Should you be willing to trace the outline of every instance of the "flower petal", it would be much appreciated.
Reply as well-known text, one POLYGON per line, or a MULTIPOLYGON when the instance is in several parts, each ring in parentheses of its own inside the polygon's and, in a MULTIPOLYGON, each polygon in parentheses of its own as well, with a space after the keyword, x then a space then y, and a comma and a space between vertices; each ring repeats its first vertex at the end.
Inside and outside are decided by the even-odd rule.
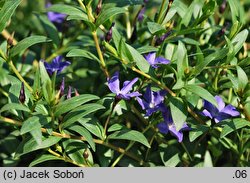
POLYGON ((148 62, 150 65, 154 65, 155 64, 156 52, 152 52, 148 54, 145 56, 145 58, 148 62))
POLYGON ((149 103, 153 102, 152 101, 152 94, 151 87, 152 86, 148 85, 145 92, 144 97, 145 100, 149 103))
POLYGON ((125 84, 121 90, 121 92, 123 95, 126 94, 131 90, 132 90, 132 86, 133 86, 136 81, 137 83, 138 78, 134 78, 132 81, 128 82, 126 82, 126 86, 125 84))
POLYGON ((219 111, 214 105, 209 102, 205 100, 204 101, 204 108, 208 111, 209 111, 212 117, 216 116, 217 115, 219 111))
POLYGON ((72 63, 68 61, 63 61, 65 62, 61 62, 60 61, 59 66, 57 73, 58 74, 62 71, 68 66, 72 63))
POLYGON ((206 109, 205 109, 200 113, 204 116, 206 116, 210 118, 211 120, 213 118, 212 114, 206 109))
POLYGON ((169 64, 170 62, 170 60, 166 59, 163 57, 158 57, 156 58, 154 63, 157 64, 169 64))
POLYGON ((118 71, 111 77, 112 78, 108 80, 108 86, 110 90, 114 93, 118 94, 120 91, 120 84, 119 77, 119 73, 118 71))
POLYGON ((144 100, 138 97, 136 97, 136 98, 138 102, 142 108, 144 110, 149 108, 149 104, 144 100))
POLYGON ((166 134, 167 134, 169 129, 168 130, 168 125, 164 122, 162 122, 158 124, 157 127, 161 133, 166 134))
POLYGON ((218 96, 215 96, 215 98, 217 102, 219 111, 221 111, 225 106, 225 104, 223 100, 220 96, 216 95, 218 96))
POLYGON ((231 116, 239 116, 240 114, 236 109, 235 107, 231 105, 228 105, 219 112, 224 113, 225 113, 231 116))
POLYGON ((183 138, 183 133, 181 131, 177 131, 175 125, 173 124, 172 123, 169 127, 169 129, 170 133, 178 139, 178 142, 182 142, 183 138))

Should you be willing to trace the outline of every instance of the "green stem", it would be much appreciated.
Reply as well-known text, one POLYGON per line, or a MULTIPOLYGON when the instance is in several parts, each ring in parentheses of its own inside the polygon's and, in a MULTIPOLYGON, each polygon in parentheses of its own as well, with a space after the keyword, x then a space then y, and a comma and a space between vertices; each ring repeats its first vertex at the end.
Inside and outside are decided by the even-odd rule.
POLYGON ((16 75, 24 84, 31 93, 33 93, 33 89, 32 88, 25 80, 16 68, 11 60, 8 62, 8 64, 13 71, 16 75))
POLYGON ((156 22, 160 24, 162 19, 162 17, 164 13, 164 8, 167 2, 167 0, 163 0, 161 4, 160 10, 158 15, 157 18, 156 22))
POLYGON ((193 161, 193 159, 190 154, 188 150, 183 142, 181 142, 182 147, 183 147, 187 154, 190 160, 193 161))
POLYGON ((49 62, 51 61, 56 57, 62 53, 63 53, 64 49, 67 47, 67 43, 65 46, 63 46, 53 53, 48 57, 45 59, 48 63, 49 62))
POLYGON ((109 74, 107 69, 106 66, 103 56, 99 43, 96 31, 93 31, 92 33, 94 40, 97 51, 100 61, 101 67, 105 74, 107 78, 109 78, 109 74))
POLYGON ((64 161, 75 165, 81 167, 88 167, 88 165, 80 164, 74 161, 69 158, 61 156, 61 155, 54 151, 50 149, 48 149, 48 152, 60 159, 64 161))
POLYGON ((135 72, 136 72, 141 75, 147 78, 148 79, 152 80, 154 82, 159 86, 164 89, 170 94, 174 97, 176 96, 176 94, 166 86, 162 83, 156 79, 145 73, 138 69, 133 66, 131 69, 135 72))
POLYGON ((104 133, 106 137, 107 129, 108 125, 112 115, 115 107, 117 103, 116 100, 115 100, 112 105, 112 107, 111 111, 106 120, 104 127, 104 133))
MULTIPOLYGON (((132 153, 125 151, 125 149, 121 148, 109 143, 102 140, 97 139, 93 139, 94 143, 102 145, 110 148, 122 154, 124 154, 129 157, 137 161, 141 164, 145 165, 144 161, 142 160, 138 157, 132 153)), ((87 141, 86 138, 85 138, 81 136, 73 136, 68 134, 64 134, 53 131, 52 132, 48 132, 47 129, 43 128, 41 128, 41 130, 43 133, 50 134, 53 136, 54 136, 67 139, 72 139, 84 141, 87 141)), ((18 121, 8 118, 0 116, 0 121, 11 124, 18 126, 22 126, 22 122, 18 121)))
POLYGON ((0 87, 0 91, 4 96, 8 97, 10 95, 6 92, 1 88, 0 87))

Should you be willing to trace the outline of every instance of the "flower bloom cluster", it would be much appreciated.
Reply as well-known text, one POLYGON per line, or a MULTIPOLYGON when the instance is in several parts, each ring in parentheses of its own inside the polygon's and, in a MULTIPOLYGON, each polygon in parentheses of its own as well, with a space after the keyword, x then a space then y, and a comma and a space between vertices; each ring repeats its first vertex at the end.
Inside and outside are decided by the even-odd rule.
MULTIPOLYGON (((167 92, 163 90, 156 91, 152 91, 150 85, 146 86, 146 90, 144 96, 137 91, 131 92, 133 86, 138 80, 138 78, 134 78, 133 80, 124 82, 121 90, 120 87, 119 72, 117 72, 110 78, 108 78, 108 86, 111 91, 116 94, 116 99, 123 99, 128 100, 135 97, 139 104, 146 113, 145 116, 150 116, 159 110, 162 114, 164 121, 156 125, 161 133, 165 134, 169 133, 177 138, 178 142, 183 142, 183 131, 192 130, 187 124, 187 122, 184 122, 182 127, 177 130, 172 117, 171 112, 169 108, 165 106, 164 101, 165 96, 167 92)), ((236 109, 236 108, 231 105, 226 106, 221 97, 215 95, 215 98, 218 104, 218 108, 214 106, 210 103, 208 101, 204 100, 203 110, 201 114, 212 119, 217 123, 222 120, 241 115, 236 109)), ((158 68, 160 64, 169 64, 170 61, 162 57, 156 57, 156 53, 153 52, 146 55, 145 58, 148 62, 153 68, 158 68)))

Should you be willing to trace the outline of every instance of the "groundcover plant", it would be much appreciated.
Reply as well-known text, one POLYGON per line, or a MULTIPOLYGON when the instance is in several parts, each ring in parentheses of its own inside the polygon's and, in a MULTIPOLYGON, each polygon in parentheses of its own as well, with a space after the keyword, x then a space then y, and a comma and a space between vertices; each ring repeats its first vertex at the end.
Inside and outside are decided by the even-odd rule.
POLYGON ((249 34, 250 0, 49 0, 0 0, 0 166, 70 166, 93 167, 157 167, 162 166, 173 167, 250 166, 250 81, 250 39, 249 34))

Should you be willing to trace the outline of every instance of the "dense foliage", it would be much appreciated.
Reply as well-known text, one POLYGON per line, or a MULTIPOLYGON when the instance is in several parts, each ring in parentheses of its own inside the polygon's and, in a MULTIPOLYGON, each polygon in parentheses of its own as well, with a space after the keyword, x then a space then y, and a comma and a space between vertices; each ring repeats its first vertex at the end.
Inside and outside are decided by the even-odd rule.
POLYGON ((126 166, 165 166, 169 167, 180 166, 208 167, 213 166, 250 166, 250 153, 250 39, 249 34, 250 0, 98 0, 55 0, 51 1, 33 0, 0 0, 0 162, 1 166, 126 166))

